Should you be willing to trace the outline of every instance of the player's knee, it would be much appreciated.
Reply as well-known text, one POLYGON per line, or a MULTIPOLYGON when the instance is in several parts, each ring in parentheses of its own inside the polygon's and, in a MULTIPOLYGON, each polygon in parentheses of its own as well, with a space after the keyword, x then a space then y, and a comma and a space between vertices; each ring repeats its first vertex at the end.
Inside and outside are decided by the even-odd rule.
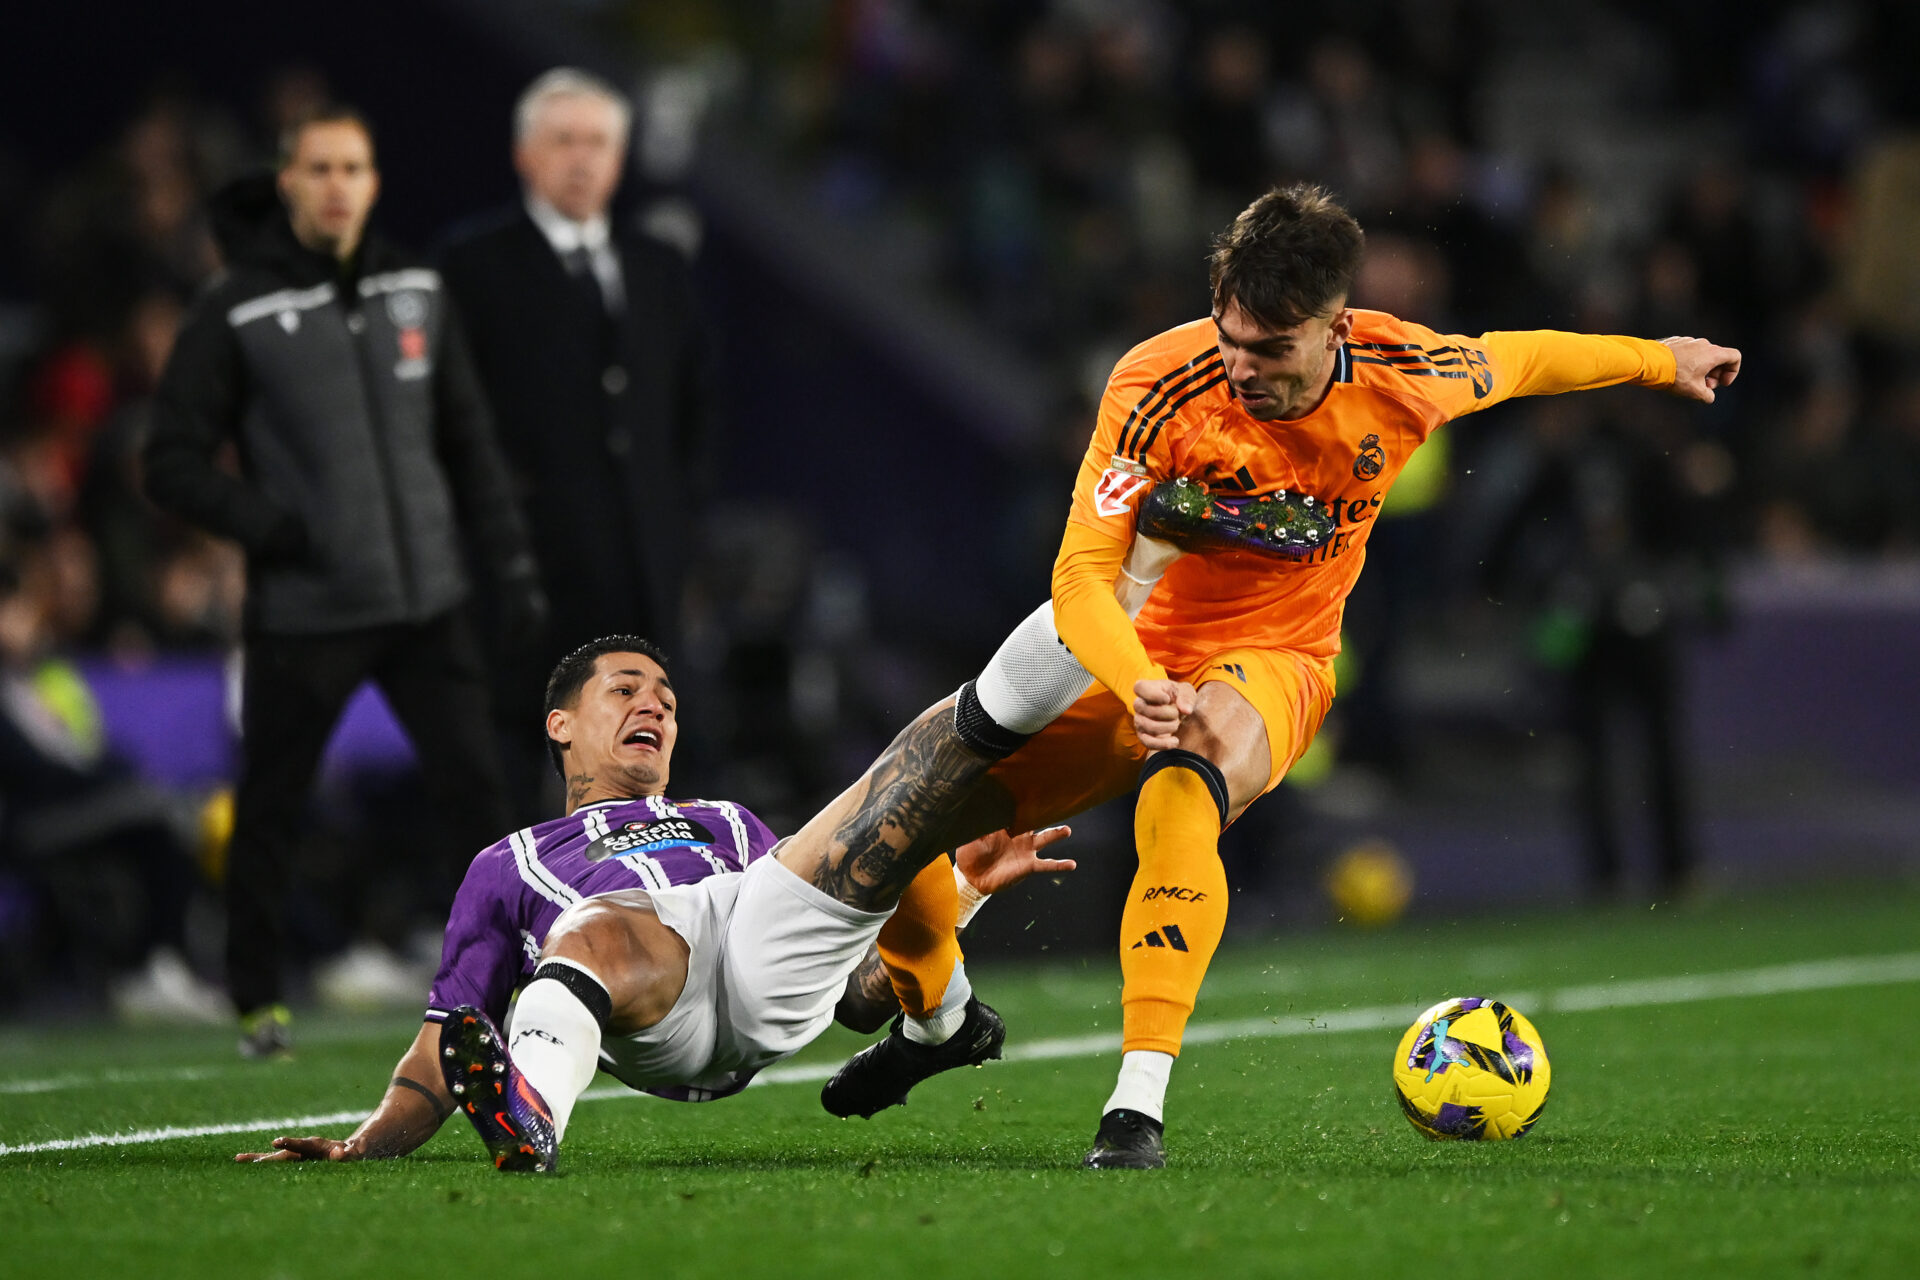
POLYGON ((614 1011, 612 994, 604 980, 598 975, 569 960, 549 958, 542 961, 529 984, 529 992, 541 981, 553 981, 573 996, 592 1018, 603 1035, 609 1030, 614 1011))
POLYGON ((638 943, 628 913, 635 908, 615 901, 618 895, 585 899, 568 908, 554 921, 542 950, 542 959, 565 959, 589 966, 599 972, 620 967, 630 959, 629 954, 638 943))
POLYGON ((1204 754, 1182 748, 1159 751, 1151 757, 1141 771, 1140 784, 1143 792, 1155 776, 1167 770, 1182 770, 1199 780, 1216 806, 1222 827, 1226 823, 1231 804, 1228 784, 1222 769, 1204 754))
POLYGON ((1233 748, 1235 741, 1262 725, 1260 714, 1249 701, 1230 685, 1219 681, 1210 681, 1201 685, 1195 693, 1195 710, 1182 726, 1183 745, 1216 759, 1233 748), (1190 729, 1193 742, 1188 741, 1190 729))
POLYGON ((614 1034, 627 1034, 654 1025, 670 1011, 684 986, 687 973, 687 945, 658 922, 647 893, 637 890, 596 896, 571 906, 555 920, 542 951, 542 966, 554 959, 574 964, 590 973, 608 992, 611 1016, 605 1027, 614 1034))
POLYGON ((1209 762, 1222 780, 1227 795, 1226 814, 1235 817, 1267 789, 1271 772, 1271 751, 1265 719, 1253 705, 1228 683, 1215 681, 1200 686, 1195 713, 1181 726, 1180 748, 1209 762))

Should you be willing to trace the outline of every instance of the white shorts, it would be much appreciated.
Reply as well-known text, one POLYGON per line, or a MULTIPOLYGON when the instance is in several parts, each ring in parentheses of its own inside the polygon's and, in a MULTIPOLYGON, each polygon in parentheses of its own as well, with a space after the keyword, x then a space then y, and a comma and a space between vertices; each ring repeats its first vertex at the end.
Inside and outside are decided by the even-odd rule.
POLYGON ((649 891, 657 916, 689 946, 687 982, 673 1008, 661 1022, 635 1035, 603 1039, 600 1067, 631 1087, 675 1099, 701 1101, 739 1091, 757 1071, 800 1050, 828 1026, 846 983, 892 912, 866 913, 839 902, 803 880, 773 856, 765 856, 741 873, 718 874, 696 883, 649 891))

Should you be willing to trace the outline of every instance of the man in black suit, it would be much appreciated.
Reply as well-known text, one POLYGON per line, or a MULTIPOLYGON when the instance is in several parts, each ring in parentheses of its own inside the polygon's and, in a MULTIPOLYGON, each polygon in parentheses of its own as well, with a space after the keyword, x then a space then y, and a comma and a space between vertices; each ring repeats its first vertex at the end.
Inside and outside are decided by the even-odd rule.
MULTIPOLYGON (((677 648, 679 601, 717 416, 710 352, 683 255, 645 236, 624 234, 609 221, 609 207, 621 178, 631 117, 630 106, 609 84, 577 69, 547 71, 529 86, 515 107, 513 156, 525 192, 521 203, 455 232, 441 255, 442 274, 462 314, 550 595, 552 612, 549 633, 531 652, 497 653, 496 713, 508 735, 538 710, 544 672, 558 656, 602 634, 638 634, 677 648)), ((515 805, 533 820, 544 759, 535 740, 513 755, 515 805)))

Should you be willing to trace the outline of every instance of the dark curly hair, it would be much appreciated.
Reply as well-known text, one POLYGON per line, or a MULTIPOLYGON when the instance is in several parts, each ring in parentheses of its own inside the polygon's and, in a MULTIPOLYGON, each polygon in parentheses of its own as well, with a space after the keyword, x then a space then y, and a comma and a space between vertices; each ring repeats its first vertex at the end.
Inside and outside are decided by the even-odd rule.
POLYGON ((1230 301, 1270 329, 1288 329, 1313 316, 1325 314, 1349 294, 1363 256, 1364 234, 1357 221, 1325 189, 1313 184, 1300 183, 1268 191, 1251 204, 1215 240, 1208 262, 1214 310, 1219 315, 1230 301))

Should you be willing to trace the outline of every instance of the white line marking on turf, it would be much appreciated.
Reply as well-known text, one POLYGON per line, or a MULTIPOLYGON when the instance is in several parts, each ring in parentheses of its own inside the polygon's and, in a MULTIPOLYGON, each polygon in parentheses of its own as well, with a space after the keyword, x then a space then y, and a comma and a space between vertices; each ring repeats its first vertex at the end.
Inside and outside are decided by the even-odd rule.
POLYGON ((1580 986, 1560 989, 1549 997, 1548 1007, 1557 1012, 1582 1012, 1591 1010, 1693 1002, 1710 999, 1778 994, 1853 986, 1879 985, 1920 980, 1920 952, 1884 956, 1852 958, 1779 965, 1751 970, 1580 986))
POLYGON ((73 1074, 47 1078, 0 1081, 0 1095, 38 1094, 77 1088, 88 1088, 110 1085, 167 1081, 194 1081, 207 1079, 227 1073, 224 1067, 199 1066, 136 1071, 107 1070, 99 1073, 73 1074))
POLYGON ((193 1138, 279 1129, 304 1130, 315 1126, 358 1122, 367 1116, 365 1110, 355 1109, 306 1116, 194 1126, 172 1126, 110 1134, 98 1134, 17 1145, 0 1144, 0 1155, 69 1150, 85 1148, 142 1144, 181 1138, 193 1138))
MULTIPOLYGON (((1511 992, 1502 997, 1516 1006, 1541 1013, 1577 1013, 1920 981, 1920 952, 1785 964, 1720 973, 1572 986, 1541 994, 1511 992)), ((1188 1025, 1184 1039, 1187 1044, 1370 1030, 1401 1030, 1420 1009, 1397 1004, 1344 1009, 1310 1015, 1261 1017, 1188 1025)), ((0 1144, 0 1156, 135 1144, 272 1130, 295 1132, 363 1120, 364 1110, 346 1110, 314 1115, 194 1126, 175 1126, 17 1144, 0 1144)), ((1006 1062, 1039 1061, 1113 1053, 1121 1046, 1118 1033, 1098 1033, 1017 1044, 1006 1051, 1006 1062)), ((753 1085, 815 1083, 828 1079, 838 1064, 796 1064, 763 1070, 753 1085)), ((640 1098, 646 1096, 620 1086, 587 1090, 581 1101, 640 1098)))

